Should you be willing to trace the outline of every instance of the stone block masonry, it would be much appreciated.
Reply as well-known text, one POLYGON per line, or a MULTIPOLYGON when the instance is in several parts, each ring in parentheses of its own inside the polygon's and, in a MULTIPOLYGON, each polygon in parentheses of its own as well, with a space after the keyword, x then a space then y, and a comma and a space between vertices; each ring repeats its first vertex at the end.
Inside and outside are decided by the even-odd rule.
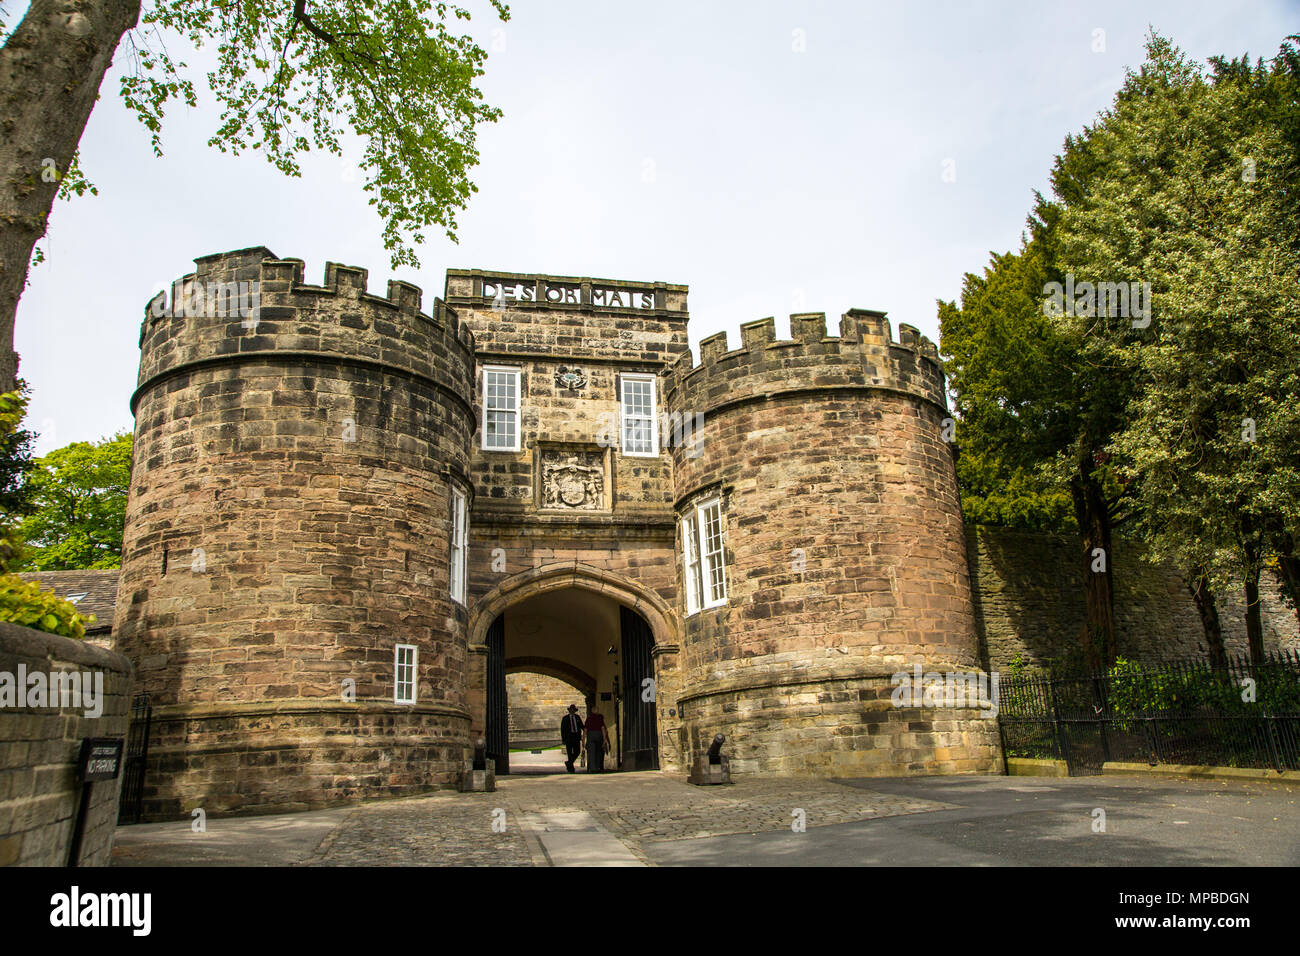
POLYGON ((980 667, 952 450, 942 437, 948 410, 936 348, 907 325, 895 341, 883 313, 852 309, 830 337, 822 314, 792 316, 793 342, 776 342, 772 319, 746 324, 737 351, 717 335, 702 342, 699 368, 691 365, 685 285, 450 269, 443 297, 424 313, 419 288, 390 282, 386 298, 367 293, 365 270, 328 263, 322 286, 305 283, 303 265, 259 247, 201 258, 173 293, 190 309, 150 303, 141 330, 135 456, 114 637, 155 704, 145 816, 301 809, 453 786, 478 734, 503 739, 503 674, 531 667, 572 679, 611 705, 620 686, 626 738, 638 764, 684 771, 716 732, 725 732, 735 773, 817 775, 996 771, 1001 766, 993 723, 974 710, 892 707, 890 675, 912 668, 969 672, 980 667), (726 601, 697 611, 687 606, 681 520, 705 499, 718 501, 714 556, 725 570, 726 601), (463 601, 451 597, 455 501, 468 502, 463 601), (223 312, 222 297, 190 295, 197 288, 256 292, 253 314, 223 312), (398 703, 397 650, 412 647, 413 703, 398 703), (689 446, 657 428, 666 419, 699 428, 689 446), (656 431, 658 442, 628 441, 627 422, 656 431))
MULTIPOLYGON (((1077 653, 1086 616, 1078 541, 1061 536, 1002 528, 967 526, 967 546, 983 660, 989 668, 1004 671, 1015 662, 1036 667, 1077 653)), ((1201 621, 1183 580, 1173 569, 1141 560, 1139 545, 1116 535, 1112 563, 1114 579, 1118 654, 1131 660, 1150 661, 1188 658, 1209 660, 1201 621)), ((1267 570, 1260 578, 1265 651, 1300 650, 1300 633, 1295 612, 1286 606, 1278 583, 1267 570)), ((1226 650, 1230 655, 1249 656, 1243 602, 1240 591, 1216 595, 1226 650)))
MULTIPOLYGON (((75 773, 83 739, 94 737, 126 738, 132 687, 131 667, 124 656, 84 642, 0 622, 0 674, 16 675, 21 667, 27 674, 63 672, 102 675, 103 697, 89 711, 77 701, 47 701, 54 706, 0 706, 0 866, 65 866, 82 789, 75 773)), ((94 784, 86 819, 80 861, 85 866, 107 866, 111 857, 122 777, 94 784)))
POLYGON ((153 698, 156 730, 146 777, 145 816, 174 816, 200 806, 210 811, 271 811, 452 786, 469 749, 469 715, 465 707, 465 609, 448 595, 452 490, 469 494, 468 446, 472 428, 473 336, 439 301, 427 315, 416 287, 391 282, 387 299, 367 294, 365 271, 329 264, 322 287, 304 284, 302 264, 257 248, 197 260, 198 270, 181 284, 256 282, 261 294, 257 317, 146 309, 139 385, 131 404, 136 415, 135 452, 115 634, 118 649, 138 663, 140 687, 153 698), (417 705, 395 703, 395 646, 413 645, 417 705))
POLYGON ((704 340, 698 368, 686 356, 669 369, 666 390, 671 409, 704 414, 698 456, 673 449, 675 497, 683 513, 699 500, 718 497, 726 529, 727 603, 688 615, 684 623, 682 713, 688 750, 696 752, 718 731, 729 736, 734 772, 853 776, 998 770, 1001 764, 996 725, 981 712, 893 708, 890 675, 921 663, 927 670, 976 672, 979 665, 952 448, 941 438, 947 411, 936 349, 909 326, 895 343, 883 313, 855 310, 843 316, 839 337, 827 337, 824 315, 792 316, 795 341, 776 342, 772 319, 743 326, 741 349, 727 351, 725 335, 704 340))
POLYGON ((510 741, 512 748, 547 748, 561 745, 560 723, 570 704, 577 705, 583 716, 584 695, 575 687, 556 678, 536 673, 519 672, 507 675, 510 741))

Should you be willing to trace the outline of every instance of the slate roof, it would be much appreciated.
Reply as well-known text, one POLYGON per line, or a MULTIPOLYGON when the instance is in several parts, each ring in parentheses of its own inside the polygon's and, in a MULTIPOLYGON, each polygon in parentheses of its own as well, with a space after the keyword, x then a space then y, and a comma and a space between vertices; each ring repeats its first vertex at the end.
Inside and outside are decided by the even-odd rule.
POLYGON ((58 596, 73 602, 82 615, 95 614, 97 619, 86 627, 86 635, 107 635, 111 632, 117 596, 120 571, 116 569, 104 570, 85 570, 24 572, 17 575, 24 580, 39 583, 43 589, 54 591, 58 596))

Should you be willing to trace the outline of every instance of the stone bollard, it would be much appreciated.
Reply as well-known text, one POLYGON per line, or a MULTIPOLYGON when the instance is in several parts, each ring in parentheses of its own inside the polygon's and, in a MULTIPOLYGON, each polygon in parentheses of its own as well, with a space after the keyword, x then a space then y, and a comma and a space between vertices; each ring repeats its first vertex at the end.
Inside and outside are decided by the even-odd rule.
POLYGON ((467 763, 461 775, 460 792, 495 792, 495 768, 494 761, 488 761, 486 754, 486 742, 484 738, 478 738, 475 743, 473 759, 467 763))
POLYGON ((731 784, 728 757, 720 752, 725 740, 724 734, 716 734, 706 753, 697 758, 688 782, 695 785, 731 784))

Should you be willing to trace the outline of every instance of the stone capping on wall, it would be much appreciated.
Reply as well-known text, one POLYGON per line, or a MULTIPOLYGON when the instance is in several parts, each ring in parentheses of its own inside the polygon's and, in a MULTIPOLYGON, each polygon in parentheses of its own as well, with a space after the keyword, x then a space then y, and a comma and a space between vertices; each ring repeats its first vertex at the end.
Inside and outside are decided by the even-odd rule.
POLYGON ((529 274, 477 269, 447 269, 443 298, 451 305, 479 308, 490 308, 491 300, 484 297, 483 286, 500 280, 533 289, 533 300, 512 297, 507 300, 509 309, 571 311, 650 316, 659 319, 685 324, 688 320, 687 307, 688 286, 655 281, 648 282, 539 274, 529 274), (651 295, 654 301, 654 308, 603 305, 593 302, 593 290, 608 289, 631 295, 651 295), (545 294, 547 286, 563 286, 580 292, 580 302, 548 300, 545 294))
MULTIPOLYGON (((64 866, 83 786, 74 777, 82 740, 89 737, 127 737, 133 670, 125 656, 84 641, 42 632, 0 621, 0 671, 15 673, 19 664, 25 664, 28 673, 67 670, 104 672, 103 715, 90 719, 80 708, 0 708, 0 865, 64 866)), ((122 778, 95 784, 81 850, 81 865, 106 865, 110 862, 122 778)))
POLYGON ((942 366, 936 346, 911 325, 899 324, 899 340, 894 342, 885 312, 852 308, 841 317, 839 336, 827 336, 825 313, 803 313, 790 316, 793 340, 776 340, 774 317, 765 318, 741 325, 741 347, 730 351, 725 330, 700 342, 700 364, 693 366, 691 352, 685 352, 665 371, 664 393, 672 409, 684 414, 713 411, 732 404, 769 398, 782 393, 854 388, 899 392, 915 396, 946 410, 947 403, 942 366))
POLYGON ((0 621, 0 647, 4 656, 3 660, 20 656, 42 659, 52 662, 62 662, 130 674, 132 670, 129 660, 121 654, 72 638, 65 637, 6 622, 0 621))

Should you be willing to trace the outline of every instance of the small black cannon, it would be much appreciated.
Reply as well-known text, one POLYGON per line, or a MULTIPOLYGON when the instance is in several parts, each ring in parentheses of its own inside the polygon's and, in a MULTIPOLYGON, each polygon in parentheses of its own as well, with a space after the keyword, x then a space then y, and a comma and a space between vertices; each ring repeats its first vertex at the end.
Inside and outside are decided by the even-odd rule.
POLYGON ((688 782, 695 785, 707 785, 730 784, 729 759, 721 750, 727 738, 720 733, 715 735, 707 751, 698 757, 688 778, 688 782))
POLYGON ((485 739, 481 737, 474 741, 473 757, 463 765, 459 789, 463 792, 495 792, 495 761, 489 760, 487 756, 485 739))

